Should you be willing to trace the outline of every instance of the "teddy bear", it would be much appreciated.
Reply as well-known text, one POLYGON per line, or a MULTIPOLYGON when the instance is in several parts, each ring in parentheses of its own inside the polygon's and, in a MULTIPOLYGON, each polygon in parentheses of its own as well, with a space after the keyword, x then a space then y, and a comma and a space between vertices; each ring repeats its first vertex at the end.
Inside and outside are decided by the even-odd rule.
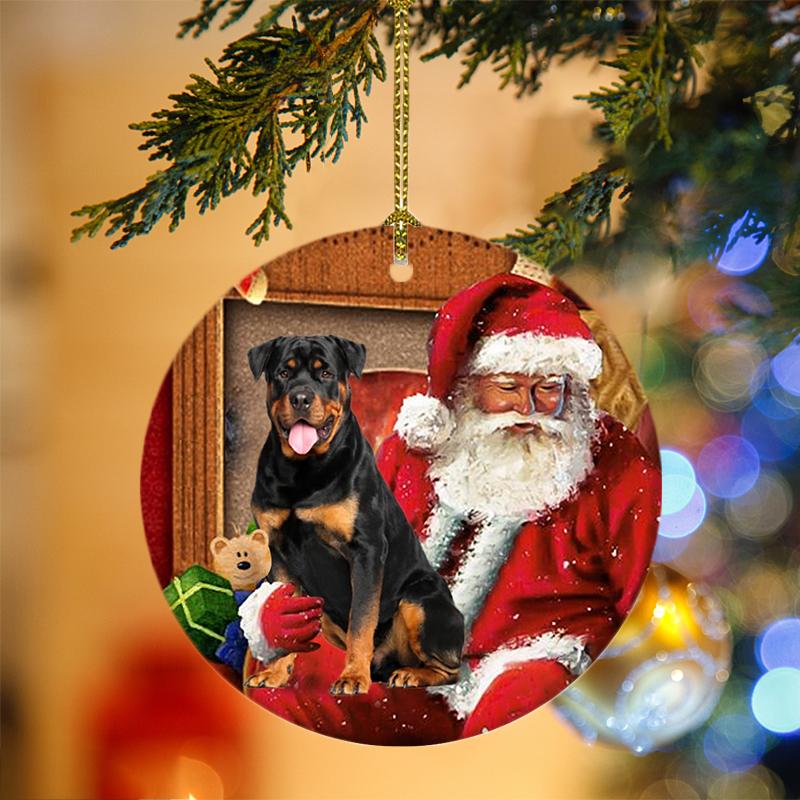
POLYGON ((257 529, 251 533, 227 538, 220 536, 214 538, 209 545, 212 557, 213 571, 227 579, 235 591, 252 591, 260 581, 266 577, 271 567, 271 558, 267 535, 263 530, 257 529))

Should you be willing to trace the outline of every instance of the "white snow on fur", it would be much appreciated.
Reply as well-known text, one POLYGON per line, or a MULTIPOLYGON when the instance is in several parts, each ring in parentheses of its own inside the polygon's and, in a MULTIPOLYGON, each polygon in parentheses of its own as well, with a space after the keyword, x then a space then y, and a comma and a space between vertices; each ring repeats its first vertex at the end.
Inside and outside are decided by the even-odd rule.
POLYGON ((488 594, 495 585, 499 571, 506 561, 525 519, 515 517, 495 517, 485 520, 476 534, 452 582, 451 591, 454 603, 464 616, 465 631, 468 636, 474 622, 482 609, 488 594))
POLYGON ((442 401, 429 395, 416 394, 406 398, 401 407, 394 429, 410 448, 424 452, 432 452, 447 440, 453 429, 452 413, 442 401))
POLYGON ((272 583, 265 581, 249 595, 239 607, 238 612, 241 621, 240 625, 252 653, 258 660, 267 663, 284 654, 285 650, 271 648, 263 634, 259 619, 261 610, 271 594, 284 584, 277 581, 272 583))
POLYGON ((596 342, 578 337, 559 338, 548 335, 528 332, 512 335, 505 333, 485 337, 477 343, 466 371, 471 374, 520 373, 530 375, 553 375, 570 374, 585 383, 598 376, 602 368, 602 351, 596 342))
POLYGON ((590 659, 585 650, 585 638, 556 632, 549 632, 524 641, 515 646, 502 647, 482 659, 475 671, 470 671, 466 666, 462 666, 462 673, 457 683, 449 686, 428 688, 429 692, 443 695, 451 709, 455 712, 459 719, 463 719, 473 711, 494 680, 513 666, 530 661, 547 660, 555 660, 562 664, 574 675, 579 675, 590 665, 590 659))
POLYGON ((424 552, 430 563, 436 570, 440 568, 449 551, 450 546, 453 540, 458 533, 467 516, 458 512, 439 501, 434 507, 428 518, 425 528, 427 535, 422 545, 424 552))

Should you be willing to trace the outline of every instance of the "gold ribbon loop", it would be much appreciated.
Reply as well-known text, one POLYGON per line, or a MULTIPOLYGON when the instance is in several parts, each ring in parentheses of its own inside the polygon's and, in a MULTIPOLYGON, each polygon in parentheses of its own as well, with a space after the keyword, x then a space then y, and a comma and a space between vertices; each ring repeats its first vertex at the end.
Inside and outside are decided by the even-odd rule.
POLYGON ((401 265, 408 268, 403 271, 392 270, 392 277, 396 280, 408 280, 412 275, 408 261, 408 225, 420 226, 419 220, 407 210, 408 181, 409 80, 408 23, 408 10, 412 0, 389 0, 394 10, 394 206, 394 212, 387 217, 383 224, 394 228, 393 245, 394 266, 401 265))

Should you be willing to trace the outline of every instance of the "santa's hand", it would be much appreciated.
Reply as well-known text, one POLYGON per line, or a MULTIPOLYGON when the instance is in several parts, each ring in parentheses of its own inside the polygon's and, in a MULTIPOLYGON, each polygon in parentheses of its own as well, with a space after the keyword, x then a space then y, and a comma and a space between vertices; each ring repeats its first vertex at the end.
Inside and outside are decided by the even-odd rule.
POLYGON ((302 596, 294 597, 295 587, 289 583, 272 592, 262 607, 259 616, 259 622, 262 633, 269 647, 290 652, 307 652, 318 649, 320 645, 312 641, 321 631, 323 601, 321 597, 302 596))

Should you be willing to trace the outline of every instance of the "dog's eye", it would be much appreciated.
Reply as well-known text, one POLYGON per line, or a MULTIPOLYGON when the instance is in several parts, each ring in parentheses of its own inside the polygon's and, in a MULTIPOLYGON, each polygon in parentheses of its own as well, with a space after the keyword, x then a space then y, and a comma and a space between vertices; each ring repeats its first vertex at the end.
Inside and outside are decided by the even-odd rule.
POLYGON ((281 369, 277 374, 280 379, 284 380, 288 378, 289 376, 289 371, 286 369, 281 369))
POLYGON ((329 380, 334 378, 334 374, 327 370, 323 370, 321 374, 321 378, 325 380, 329 380))

